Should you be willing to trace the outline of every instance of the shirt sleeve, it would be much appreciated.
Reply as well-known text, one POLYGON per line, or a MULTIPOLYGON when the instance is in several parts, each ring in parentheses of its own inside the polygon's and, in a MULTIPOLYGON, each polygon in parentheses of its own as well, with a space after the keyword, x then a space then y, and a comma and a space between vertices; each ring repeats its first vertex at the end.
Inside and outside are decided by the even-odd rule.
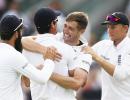
POLYGON ((125 66, 116 66, 113 76, 114 78, 120 81, 122 81, 130 77, 130 66, 126 66, 128 67, 126 68, 127 67, 123 68, 125 66))
POLYGON ((106 50, 109 46, 110 44, 111 46, 111 41, 109 40, 104 40, 100 41, 93 45, 92 48, 96 53, 101 54, 105 51, 105 48, 106 50), (104 48, 103 49, 103 47, 104 47, 104 48))
POLYGON ((44 67, 43 66, 42 70, 35 69, 37 68, 35 67, 28 63, 28 62, 25 57, 21 54, 16 54, 18 55, 14 58, 15 60, 15 64, 13 66, 14 69, 18 72, 24 75, 30 79, 37 82, 42 84, 46 83, 49 79, 54 69, 55 64, 54 63, 53 61, 48 59, 44 61, 46 62, 43 63, 44 67))
POLYGON ((92 56, 90 54, 86 54, 82 53, 78 56, 77 57, 74 61, 75 61, 75 66, 78 66, 76 67, 81 68, 87 71, 88 72, 89 72, 90 66, 92 62, 92 56))

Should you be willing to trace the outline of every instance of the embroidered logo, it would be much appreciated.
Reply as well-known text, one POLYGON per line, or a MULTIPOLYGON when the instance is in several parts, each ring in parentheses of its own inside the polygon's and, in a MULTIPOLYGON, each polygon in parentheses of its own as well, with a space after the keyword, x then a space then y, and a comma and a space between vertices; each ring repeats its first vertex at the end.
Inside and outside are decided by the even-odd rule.
POLYGON ((121 65, 121 55, 118 55, 118 65, 121 65))

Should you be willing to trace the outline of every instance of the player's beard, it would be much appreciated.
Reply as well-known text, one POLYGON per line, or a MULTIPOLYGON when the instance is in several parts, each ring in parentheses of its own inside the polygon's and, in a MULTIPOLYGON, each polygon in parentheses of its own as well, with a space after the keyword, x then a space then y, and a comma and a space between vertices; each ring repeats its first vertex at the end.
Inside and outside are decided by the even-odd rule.
POLYGON ((18 37, 15 42, 15 49, 18 51, 22 53, 23 48, 22 45, 21 40, 22 36, 20 34, 19 32, 18 37))

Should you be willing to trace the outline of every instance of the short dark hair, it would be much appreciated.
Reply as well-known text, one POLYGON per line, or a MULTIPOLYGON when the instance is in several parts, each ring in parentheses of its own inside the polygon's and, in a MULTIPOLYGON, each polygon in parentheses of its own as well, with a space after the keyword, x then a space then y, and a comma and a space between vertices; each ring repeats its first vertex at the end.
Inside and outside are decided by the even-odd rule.
POLYGON ((74 21, 78 23, 78 28, 81 29, 86 29, 86 28, 88 24, 88 18, 87 14, 86 14, 83 12, 73 12, 71 13, 67 16, 66 21, 74 21))
POLYGON ((23 27, 23 23, 22 19, 21 19, 14 15, 8 15, 4 17, 3 17, 0 22, 0 35, 2 40, 10 40, 16 31, 18 31, 23 27))

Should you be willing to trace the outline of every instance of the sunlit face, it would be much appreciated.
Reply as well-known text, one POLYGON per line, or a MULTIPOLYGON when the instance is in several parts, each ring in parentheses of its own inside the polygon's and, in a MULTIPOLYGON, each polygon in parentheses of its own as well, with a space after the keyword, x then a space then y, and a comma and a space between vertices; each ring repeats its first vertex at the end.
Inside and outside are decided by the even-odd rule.
POLYGON ((112 41, 121 41, 126 35, 127 28, 126 25, 116 24, 118 25, 113 25, 109 24, 111 25, 107 25, 107 30, 110 37, 112 41))
POLYGON ((73 21, 68 21, 70 22, 66 21, 64 25, 63 31, 64 35, 63 36, 64 42, 70 45, 77 45, 77 43, 79 40, 81 34, 82 34, 81 30, 79 30, 77 26, 78 26, 77 22, 73 21))

